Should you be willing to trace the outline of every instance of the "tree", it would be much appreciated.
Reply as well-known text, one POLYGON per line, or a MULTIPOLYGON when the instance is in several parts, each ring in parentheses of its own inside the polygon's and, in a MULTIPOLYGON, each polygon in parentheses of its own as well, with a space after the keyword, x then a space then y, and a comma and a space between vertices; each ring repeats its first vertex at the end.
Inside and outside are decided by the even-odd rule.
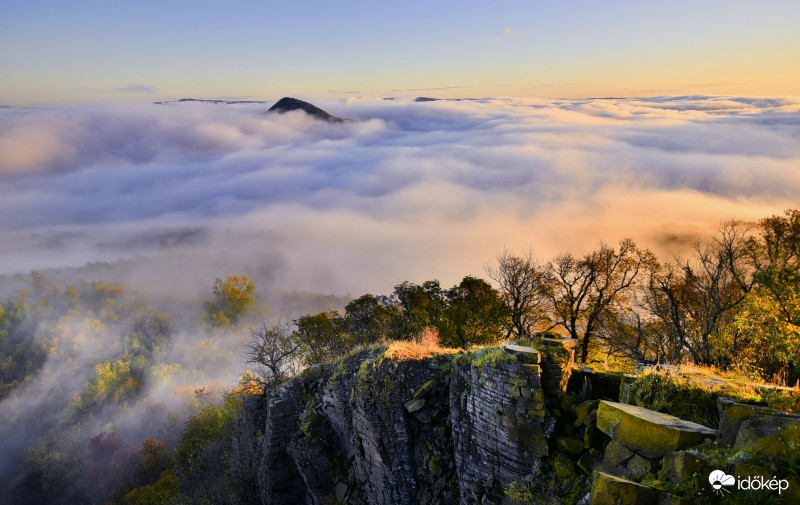
POLYGON ((654 261, 653 254, 646 250, 640 250, 630 238, 620 241, 618 251, 602 242, 599 249, 587 254, 580 260, 569 254, 559 255, 550 265, 549 281, 546 295, 550 302, 557 323, 568 331, 571 337, 580 340, 580 361, 587 362, 590 342, 597 334, 604 320, 604 314, 608 311, 616 310, 627 303, 626 296, 636 280, 644 266, 654 261))
POLYGON ((546 300, 543 296, 548 279, 543 265, 530 250, 520 256, 516 256, 506 249, 497 256, 497 267, 487 267, 487 274, 499 285, 502 297, 510 309, 510 315, 511 323, 507 330, 506 339, 513 333, 520 337, 527 336, 536 325, 547 322, 546 307, 546 300))
POLYGON ((394 312, 392 320, 392 337, 405 340, 409 340, 419 335, 427 328, 442 326, 442 321, 446 307, 445 293, 441 288, 438 280, 431 280, 419 285, 406 281, 396 286, 390 301, 400 310, 394 312))
POLYGON ((752 244, 747 227, 736 221, 729 221, 722 224, 718 231, 706 245, 695 243, 693 257, 687 261, 676 260, 672 263, 654 266, 651 270, 643 307, 657 319, 659 328, 670 342, 670 362, 679 362, 687 351, 694 363, 726 365, 725 361, 733 358, 719 355, 720 344, 733 330, 735 310, 741 306, 754 285, 757 267, 752 254, 752 244))
POLYGON ((262 368, 261 375, 267 385, 273 385, 294 374, 297 369, 297 361, 302 343, 292 331, 289 324, 281 318, 274 324, 263 320, 259 329, 250 329, 251 339, 245 347, 246 363, 258 365, 262 368))
POLYGON ((235 324, 241 316, 252 304, 255 298, 255 284, 245 275, 234 274, 223 280, 219 278, 215 279, 213 290, 217 303, 208 302, 205 317, 209 318, 212 327, 221 327, 235 324))
POLYGON ((460 284, 448 290, 446 295, 448 304, 446 321, 447 331, 439 330, 442 337, 442 343, 447 346, 467 348, 473 345, 493 343, 501 339, 510 324, 511 309, 506 305, 498 291, 482 279, 466 275, 460 284))
POLYGON ((294 333, 294 338, 302 347, 302 353, 303 361, 307 364, 325 363, 333 361, 348 351, 354 345, 353 338, 343 330, 342 319, 337 311, 328 311, 312 315, 307 315, 299 318, 294 321, 297 329, 294 333))
POLYGON ((764 219, 760 223, 761 233, 759 247, 764 264, 756 275, 756 279, 778 306, 781 320, 796 326, 800 326, 800 210, 786 210, 784 216, 774 216, 764 219))
POLYGON ((377 297, 370 294, 366 294, 346 304, 345 315, 342 322, 344 331, 350 334, 356 344, 367 345, 378 342, 391 333, 392 320, 396 318, 399 311, 397 307, 386 303, 385 297, 377 297))

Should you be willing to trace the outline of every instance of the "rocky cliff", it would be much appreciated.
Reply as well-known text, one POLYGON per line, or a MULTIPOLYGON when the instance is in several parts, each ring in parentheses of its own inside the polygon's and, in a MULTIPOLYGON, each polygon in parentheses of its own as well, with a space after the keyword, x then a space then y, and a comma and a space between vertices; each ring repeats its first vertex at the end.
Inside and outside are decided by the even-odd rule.
MULTIPOLYGON (((536 347, 513 346, 399 362, 384 358, 382 349, 359 352, 334 365, 314 366, 269 395, 257 473, 262 504, 465 504, 536 503, 691 503, 690 499, 702 500, 715 489, 699 483, 715 463, 695 447, 713 446, 718 433, 715 429, 631 405, 617 403, 621 378, 582 373, 572 374, 574 341, 541 339, 536 347), (683 484, 692 478, 700 491, 683 484)), ((800 418, 729 402, 720 408, 724 415, 719 428, 743 450, 765 451, 759 444, 772 436, 771 455, 799 454, 800 418), (781 443, 792 447, 780 452, 781 443)))

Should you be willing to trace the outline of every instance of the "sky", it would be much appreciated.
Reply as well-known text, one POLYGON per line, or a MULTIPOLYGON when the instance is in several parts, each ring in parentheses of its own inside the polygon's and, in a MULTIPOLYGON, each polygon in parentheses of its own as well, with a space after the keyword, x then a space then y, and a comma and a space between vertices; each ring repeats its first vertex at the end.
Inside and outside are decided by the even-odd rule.
POLYGON ((126 285, 165 291, 180 289, 206 293, 214 278, 241 272, 255 279, 261 293, 294 289, 343 295, 387 294, 400 282, 438 279, 448 288, 467 275, 486 277, 485 269, 503 248, 519 252, 530 248, 544 261, 566 251, 578 255, 628 237, 667 260, 687 252, 693 242, 705 239, 725 219, 753 222, 798 206, 800 189, 800 98, 686 96, 654 98, 569 100, 499 98, 478 100, 421 102, 358 97, 315 101, 323 109, 353 122, 332 124, 313 119, 303 113, 265 114, 268 104, 109 102, 0 109, 0 274, 26 273, 32 270, 128 260, 126 285))
POLYGON ((186 97, 276 100, 285 95, 300 95, 320 100, 351 96, 518 97, 558 98, 627 97, 695 94, 765 96, 800 95, 800 3, 793 0, 753 0, 644 2, 631 0, 546 2, 535 0, 431 1, 421 2, 313 1, 281 2, 238 0, 222 3, 203 0, 170 1, 30 0, 23 2, 1 0, 0 5, 0 105, 12 106, 123 100, 148 101, 186 97))

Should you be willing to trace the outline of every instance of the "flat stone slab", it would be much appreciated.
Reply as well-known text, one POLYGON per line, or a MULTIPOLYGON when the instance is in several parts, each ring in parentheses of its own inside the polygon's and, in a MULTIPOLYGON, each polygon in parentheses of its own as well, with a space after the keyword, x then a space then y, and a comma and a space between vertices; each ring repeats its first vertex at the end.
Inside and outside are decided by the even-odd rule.
POLYGON ((505 347, 506 352, 519 356, 523 362, 537 364, 541 362, 541 353, 536 349, 531 347, 518 345, 519 344, 510 344, 505 347))
POLYGON ((670 452, 701 444, 704 438, 716 438, 716 431, 705 426, 637 406, 601 400, 597 412, 597 427, 604 433, 617 440, 630 449, 649 458, 660 458, 670 452))

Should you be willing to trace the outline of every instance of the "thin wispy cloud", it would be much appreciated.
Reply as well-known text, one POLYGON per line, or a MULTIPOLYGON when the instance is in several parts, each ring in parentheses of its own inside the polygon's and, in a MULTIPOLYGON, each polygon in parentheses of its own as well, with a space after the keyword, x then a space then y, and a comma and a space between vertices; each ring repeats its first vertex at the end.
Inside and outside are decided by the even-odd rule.
POLYGON ((259 272, 273 286, 347 293, 388 292, 397 281, 437 278, 451 285, 467 274, 480 275, 498 248, 532 246, 544 257, 567 251, 579 253, 598 243, 630 236, 669 255, 686 241, 668 238, 702 235, 724 218, 756 219, 795 205, 800 189, 800 100, 783 98, 689 96, 602 100, 542 100, 494 99, 417 103, 356 98, 318 103, 332 114, 357 121, 336 125, 315 121, 302 114, 266 115, 261 104, 79 105, 50 110, 0 110, 0 252, 3 274, 66 264, 77 266, 89 261, 145 258, 153 275, 169 278, 171 283, 197 282, 198 271, 217 276, 233 271, 259 272))
POLYGON ((128 93, 135 93, 158 94, 154 86, 149 86, 137 83, 133 83, 126 86, 114 89, 115 92, 128 93))

